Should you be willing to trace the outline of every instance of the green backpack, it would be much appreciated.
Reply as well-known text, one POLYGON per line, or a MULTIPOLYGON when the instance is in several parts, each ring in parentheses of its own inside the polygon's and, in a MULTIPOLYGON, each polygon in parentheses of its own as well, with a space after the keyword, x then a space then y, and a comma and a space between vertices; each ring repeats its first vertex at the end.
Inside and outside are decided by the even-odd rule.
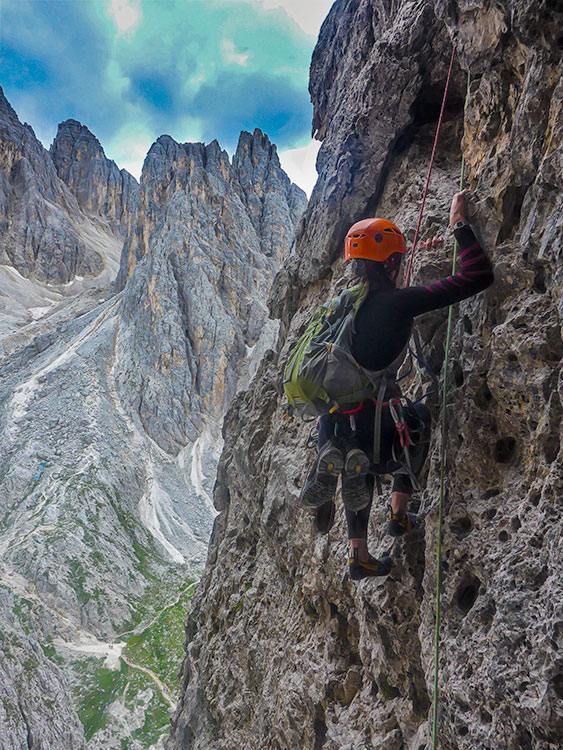
POLYGON ((394 373, 404 357, 404 352, 387 369, 380 371, 371 371, 358 365, 351 352, 354 319, 369 290, 369 284, 364 282, 343 291, 338 296, 318 308, 304 333, 291 351, 284 373, 283 386, 289 402, 289 414, 295 408, 305 415, 320 415, 356 405, 363 399, 375 396, 386 375, 394 373))

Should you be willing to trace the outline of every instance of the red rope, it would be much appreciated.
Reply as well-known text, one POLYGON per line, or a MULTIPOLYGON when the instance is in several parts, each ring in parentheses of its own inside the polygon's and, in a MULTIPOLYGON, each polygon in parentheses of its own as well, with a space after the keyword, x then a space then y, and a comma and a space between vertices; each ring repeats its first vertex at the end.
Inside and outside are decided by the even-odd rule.
POLYGON ((442 121, 452 70, 455 53, 455 46, 452 52, 447 79, 439 118, 436 131, 429 167, 417 224, 415 234, 407 268, 404 286, 407 287, 409 283, 411 268, 418 240, 424 207, 429 185, 430 178, 436 151, 439 133, 442 121))

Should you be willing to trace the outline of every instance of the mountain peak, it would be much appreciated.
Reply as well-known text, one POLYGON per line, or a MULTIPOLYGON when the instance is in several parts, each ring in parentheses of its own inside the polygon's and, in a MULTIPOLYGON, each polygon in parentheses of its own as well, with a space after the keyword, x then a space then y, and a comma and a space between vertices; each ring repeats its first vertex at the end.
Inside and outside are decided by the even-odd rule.
POLYGON ((56 135, 50 148, 50 153, 59 172, 59 167, 63 167, 63 163, 77 155, 77 151, 88 151, 88 158, 98 158, 102 159, 106 158, 104 151, 98 138, 92 133, 88 127, 75 119, 69 118, 59 124, 56 135))
POLYGON ((82 209, 91 214, 104 215, 114 224, 114 228, 119 234, 125 230, 132 196, 138 186, 136 181, 126 170, 120 170, 113 160, 107 158, 100 142, 87 126, 75 119, 70 118, 58 124, 57 133, 49 151, 60 179, 66 183, 77 199, 82 209))
POLYGON ((269 161, 274 159, 279 166, 279 160, 277 156, 277 146, 271 142, 269 136, 258 128, 254 128, 253 134, 247 131, 241 131, 237 147, 235 154, 234 161, 238 158, 243 158, 245 153, 255 161, 257 159, 269 161))

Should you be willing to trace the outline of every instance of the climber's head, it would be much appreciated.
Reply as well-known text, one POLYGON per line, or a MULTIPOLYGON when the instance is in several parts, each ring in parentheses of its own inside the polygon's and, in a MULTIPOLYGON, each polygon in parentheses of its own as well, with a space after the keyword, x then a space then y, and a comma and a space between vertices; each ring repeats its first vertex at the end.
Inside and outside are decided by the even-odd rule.
POLYGON ((392 222, 378 218, 368 218, 354 224, 348 231, 345 241, 345 261, 354 260, 355 269, 356 273, 374 280, 386 277, 394 283, 397 279, 403 255, 406 253, 406 241, 399 229, 392 222))

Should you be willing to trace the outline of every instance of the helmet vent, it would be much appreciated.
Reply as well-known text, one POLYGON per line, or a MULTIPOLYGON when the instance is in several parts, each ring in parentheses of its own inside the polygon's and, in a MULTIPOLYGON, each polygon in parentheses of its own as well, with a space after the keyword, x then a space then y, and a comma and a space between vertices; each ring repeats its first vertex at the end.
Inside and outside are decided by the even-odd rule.
POLYGON ((358 243, 356 242, 357 243, 352 243, 352 247, 358 247, 358 243))
POLYGON ((385 228, 384 231, 387 232, 392 233, 392 229, 390 228, 385 228))
POLYGON ((401 234, 399 230, 395 229, 394 228, 395 233, 399 235, 401 234))

